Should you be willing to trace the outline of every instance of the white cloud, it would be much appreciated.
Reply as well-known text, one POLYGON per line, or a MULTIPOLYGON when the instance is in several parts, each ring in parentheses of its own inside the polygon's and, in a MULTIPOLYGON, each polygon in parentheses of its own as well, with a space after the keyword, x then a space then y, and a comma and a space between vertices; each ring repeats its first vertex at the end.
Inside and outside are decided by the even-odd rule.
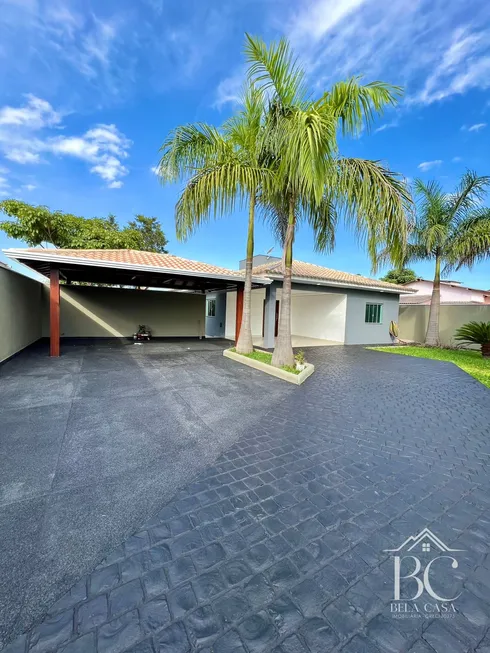
POLYGON ((30 192, 36 189, 37 187, 36 185, 32 184, 26 184, 22 186, 22 189, 26 190, 30 192))
POLYGON ((215 100, 213 106, 216 108, 221 109, 224 105, 229 103, 234 104, 238 104, 240 101, 241 94, 243 87, 245 76, 245 69, 241 67, 233 74, 221 80, 217 87, 215 100))
POLYGON ((487 3, 469 0, 471 7, 445 0, 397 0, 393 3, 382 0, 298 0, 295 5, 283 0, 284 14, 275 10, 277 26, 282 28, 290 39, 295 51, 299 55, 318 90, 328 87, 332 82, 356 74, 364 74, 366 81, 381 79, 405 87, 407 102, 428 104, 476 88, 490 88, 490 11, 487 3))
POLYGON ((472 31, 470 25, 463 27, 458 27, 451 32, 451 40, 440 54, 433 71, 427 78, 423 88, 416 98, 419 102, 428 104, 455 95, 464 93, 472 88, 487 89, 490 85, 490 58, 488 51, 489 30, 472 31))
POLYGON ((291 18, 291 25, 289 36, 293 42, 300 41, 305 38, 310 38, 317 41, 323 37, 340 23, 349 17, 353 12, 364 4, 366 4, 366 0, 316 0, 300 4, 300 10, 295 12, 291 18))
POLYGON ((86 161, 93 164, 89 171, 99 176, 108 183, 109 188, 120 188, 122 184, 121 178, 128 174, 128 170, 121 161, 128 157, 128 151, 132 142, 120 132, 114 124, 99 124, 85 133, 82 137, 60 137, 48 141, 48 145, 55 154, 70 156, 86 161))
POLYGON ((436 167, 440 166, 443 162, 442 160, 434 160, 430 161, 422 162, 416 167, 424 172, 436 167))
POLYGON ((473 126, 468 127, 468 131, 471 132, 477 132, 486 127, 488 125, 485 123, 479 123, 475 124, 471 125, 473 126))
POLYGON ((454 163, 458 163, 462 161, 462 158, 460 156, 456 156, 452 158, 452 162, 454 163))
POLYGON ((28 105, 19 108, 9 107, 0 108, 0 150, 8 160, 23 165, 47 162, 49 155, 79 159, 90 164, 90 172, 99 176, 112 188, 122 187, 122 178, 128 174, 128 170, 123 161, 128 158, 131 141, 112 124, 98 124, 81 135, 54 135, 52 130, 61 128, 61 116, 47 101, 29 96, 28 105))
MULTIPOLYGON (((79 95, 79 87, 90 87, 118 94, 118 81, 124 68, 130 72, 125 50, 120 49, 120 43, 125 40, 129 44, 128 36, 122 34, 124 21, 104 10, 104 18, 100 17, 84 3, 78 0, 34 0, 23 2, 9 0, 9 7, 0 12, 0 64, 2 52, 10 66, 3 73, 10 87, 17 86, 19 77, 25 82, 27 75, 32 88, 48 88, 52 90, 58 88, 62 80, 72 82, 74 75, 78 75, 78 84, 67 88, 67 95, 79 95)), ((129 22, 125 27, 129 30, 129 22)))
POLYGON ((159 166, 151 166, 150 168, 150 172, 155 175, 158 176, 159 176, 159 166))
MULTIPOLYGON (((29 149, 21 149, 14 147, 10 149, 7 149, 4 153, 6 158, 11 161, 20 164, 35 164, 40 162, 40 158, 39 154, 28 150, 29 149)), ((26 143, 25 147, 31 147, 34 145, 26 143)), ((0 134, 0 147, 2 139, 0 134)))
POLYGON ((55 111, 49 102, 36 97, 31 94, 27 94, 27 103, 21 107, 17 107, 5 106, 0 109, 0 125, 17 126, 25 126, 30 129, 36 130, 45 127, 57 125, 61 122, 61 114, 55 111))
POLYGON ((394 128, 398 126, 398 122, 397 121, 393 121, 391 122, 382 124, 382 125, 374 130, 374 133, 378 133, 386 130, 394 128))

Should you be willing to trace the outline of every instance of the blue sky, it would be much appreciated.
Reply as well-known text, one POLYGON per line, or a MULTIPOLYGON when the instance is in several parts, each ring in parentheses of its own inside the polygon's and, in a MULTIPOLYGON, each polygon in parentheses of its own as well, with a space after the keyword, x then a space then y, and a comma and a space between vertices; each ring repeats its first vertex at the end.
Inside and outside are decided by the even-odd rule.
MULTIPOLYGON (((16 198, 89 217, 114 213, 123 224, 135 213, 158 216, 169 239, 171 253, 234 268, 244 255, 245 219, 240 213, 202 227, 187 243, 179 243, 174 234, 173 211, 180 187, 161 187, 152 169, 158 161, 158 149, 170 129, 185 122, 206 121, 219 124, 233 111, 243 77, 242 49, 245 31, 271 39, 285 34, 307 69, 311 86, 319 91, 334 81, 352 74, 363 74, 366 81, 379 79, 404 86, 406 95, 399 107, 381 118, 373 132, 341 144, 344 154, 382 160, 408 178, 438 179, 450 191, 467 166, 482 174, 490 174, 490 6, 483 0, 341 0, 210 0, 103 0, 3 0, 0 15, 0 196, 16 198)), ((336 250, 327 256, 314 253, 311 233, 302 227, 295 242, 295 258, 356 273, 371 274, 369 261, 350 233, 339 231, 336 250)), ((464 283, 490 289, 490 261, 453 275, 464 283)), ((276 243, 265 225, 257 225, 256 253, 268 251, 276 243)), ((418 274, 431 278, 431 264, 415 265, 418 274)), ((22 245, 0 234, 0 248, 22 245)))

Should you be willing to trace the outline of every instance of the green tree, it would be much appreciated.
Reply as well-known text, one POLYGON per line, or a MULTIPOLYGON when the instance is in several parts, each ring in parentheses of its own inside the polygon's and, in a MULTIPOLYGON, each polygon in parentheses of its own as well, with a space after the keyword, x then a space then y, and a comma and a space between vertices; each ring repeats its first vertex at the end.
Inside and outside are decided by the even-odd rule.
POLYGON ((381 82, 361 85, 357 77, 336 84, 315 100, 305 84, 305 73, 295 60, 287 42, 283 39, 268 46, 260 39, 247 36, 245 52, 249 67, 249 79, 261 88, 268 101, 263 141, 274 164, 274 190, 266 199, 268 217, 283 243, 284 271, 277 342, 271 362, 277 366, 293 365, 294 358, 291 340, 291 284, 294 240, 297 224, 304 219, 313 229, 316 247, 320 251, 329 251, 334 247, 337 224, 342 218, 366 246, 375 269, 380 248, 386 247, 394 260, 401 262, 405 245, 407 226, 405 215, 410 199, 404 185, 397 176, 376 161, 342 157, 338 151, 337 134, 340 129, 345 136, 359 134, 364 126, 369 127, 375 115, 380 113, 386 105, 395 103, 402 90, 381 82))
POLYGON ((472 171, 468 171, 462 176, 458 186, 453 193, 445 193, 439 183, 435 181, 425 182, 421 180, 415 180, 415 190, 417 202, 417 209, 415 222, 410 234, 405 259, 405 263, 427 260, 434 261, 434 279, 425 344, 436 347, 439 343, 440 289, 441 275, 464 266, 471 266, 476 262, 482 260, 490 255, 490 209, 481 206, 490 183, 490 177, 477 175, 472 171))
POLYGON ((262 117, 264 113, 263 94, 252 85, 245 90, 242 109, 219 129, 202 123, 182 126, 171 132, 163 144, 159 172, 162 181, 169 182, 185 179, 186 185, 176 205, 176 222, 177 234, 180 239, 186 239, 199 225, 213 217, 219 217, 242 206, 248 206, 248 221, 243 311, 237 350, 240 354, 253 352, 251 325, 251 296, 254 241, 254 226, 256 207, 259 197, 265 195, 273 175, 263 156, 262 133, 262 117))
POLYGON ((407 268, 400 268, 396 269, 389 270, 385 276, 380 278, 382 281, 399 285, 411 282, 416 281, 418 277, 415 272, 411 269, 407 268))
POLYGON ((114 216, 110 215, 106 218, 85 218, 58 211, 51 211, 47 206, 36 206, 17 200, 10 199, 0 202, 0 211, 12 219, 0 222, 0 230, 4 231, 9 237, 26 242, 31 248, 50 244, 58 248, 75 249, 135 249, 158 252, 165 252, 166 239, 156 218, 150 218, 140 215, 126 227, 120 229, 114 216))
POLYGON ((129 221, 127 230, 132 230, 136 232, 141 242, 140 250, 151 252, 155 252, 164 254, 169 252, 166 248, 168 241, 157 218, 155 217, 148 217, 138 213, 133 221, 129 221))

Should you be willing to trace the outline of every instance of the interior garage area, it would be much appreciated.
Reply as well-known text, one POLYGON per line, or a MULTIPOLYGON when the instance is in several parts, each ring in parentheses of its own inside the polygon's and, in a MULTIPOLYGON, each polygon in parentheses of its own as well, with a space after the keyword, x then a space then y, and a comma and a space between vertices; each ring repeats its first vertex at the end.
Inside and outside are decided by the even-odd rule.
MULTIPOLYGON (((148 289, 144 290, 90 286, 63 286, 60 292, 60 337, 105 338, 109 337, 124 338, 130 337, 137 330, 139 325, 150 325, 153 337, 204 337, 205 296, 201 294, 161 291, 148 289)), ((42 336, 49 337, 49 291, 45 286, 42 336)))
MULTIPOLYGON (((292 288, 292 312, 291 319, 293 347, 324 346, 344 344, 345 339, 347 295, 343 294, 337 294, 319 291, 311 291, 292 288)), ((253 342, 255 346, 264 346, 264 329, 265 325, 264 312, 266 297, 266 291, 263 287, 252 291, 252 307, 251 314, 253 342)), ((225 338, 234 340, 236 317, 236 292, 227 292, 225 338)), ((281 289, 277 288, 276 294, 275 317, 275 334, 277 337, 277 327, 281 297, 281 289)))

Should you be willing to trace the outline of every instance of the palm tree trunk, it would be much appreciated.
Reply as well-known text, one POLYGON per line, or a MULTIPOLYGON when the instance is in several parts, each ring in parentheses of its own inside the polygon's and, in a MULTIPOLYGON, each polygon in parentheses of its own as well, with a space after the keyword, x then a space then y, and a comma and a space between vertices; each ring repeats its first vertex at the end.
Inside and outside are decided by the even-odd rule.
POLYGON ((435 274, 434 279, 430 307, 428 324, 425 341, 425 344, 429 346, 439 346, 439 325, 440 303, 440 269, 441 265, 440 256, 436 254, 435 274))
POLYGON ((292 346, 291 333, 291 299, 293 246, 295 226, 295 203, 292 197, 289 203, 289 216, 284 245, 284 262, 283 279, 277 339, 272 358, 272 365, 277 367, 290 366, 294 366, 294 354, 292 346))
POLYGON ((254 193, 250 197, 247 245, 244 292, 243 299, 243 308, 242 319, 236 351, 241 354, 248 354, 253 352, 253 346, 251 324, 251 302, 252 280, 253 257, 254 251, 254 218, 256 198, 254 193))

